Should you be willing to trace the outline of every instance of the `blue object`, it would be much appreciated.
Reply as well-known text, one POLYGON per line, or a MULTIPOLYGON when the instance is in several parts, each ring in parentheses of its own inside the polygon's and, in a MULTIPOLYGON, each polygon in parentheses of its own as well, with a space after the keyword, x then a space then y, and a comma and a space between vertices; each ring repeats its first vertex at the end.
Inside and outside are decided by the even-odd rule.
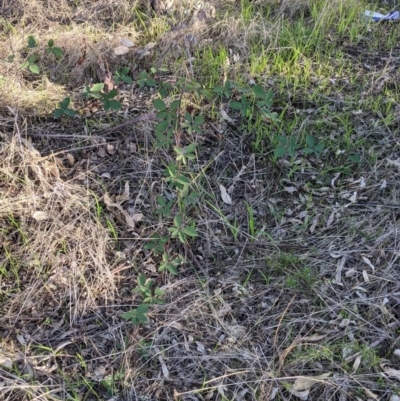
POLYGON ((365 16, 373 19, 371 21, 378 22, 382 20, 397 20, 400 18, 400 14, 399 11, 392 11, 385 15, 380 13, 367 10, 365 12, 365 16))

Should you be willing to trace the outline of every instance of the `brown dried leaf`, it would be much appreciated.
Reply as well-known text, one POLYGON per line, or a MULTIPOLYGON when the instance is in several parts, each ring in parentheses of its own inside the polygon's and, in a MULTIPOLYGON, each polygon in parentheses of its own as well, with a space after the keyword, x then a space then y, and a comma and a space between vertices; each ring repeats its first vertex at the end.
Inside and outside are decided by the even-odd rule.
POLYGON ((126 181, 125 184, 125 186, 123 194, 117 196, 116 198, 116 202, 120 204, 128 200, 129 200, 130 195, 129 186, 129 181, 126 181))
POLYGON ((75 164, 75 159, 73 155, 69 153, 67 153, 66 156, 71 167, 75 164))

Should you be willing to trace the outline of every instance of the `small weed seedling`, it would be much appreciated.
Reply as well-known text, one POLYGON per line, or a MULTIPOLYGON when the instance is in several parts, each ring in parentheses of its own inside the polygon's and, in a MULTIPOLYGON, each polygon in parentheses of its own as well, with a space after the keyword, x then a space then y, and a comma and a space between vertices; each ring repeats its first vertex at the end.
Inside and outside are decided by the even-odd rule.
POLYGON ((278 146, 276 147, 274 152, 274 156, 276 159, 284 157, 285 155, 289 155, 290 157, 294 157, 299 146, 297 143, 297 139, 295 137, 289 138, 286 137, 280 134, 277 138, 278 142, 278 146))
POLYGON ((171 234, 171 238, 179 238, 179 239, 183 244, 187 244, 188 237, 197 237, 198 235, 196 229, 190 226, 184 226, 181 218, 178 214, 174 219, 174 225, 173 227, 169 227, 168 230, 171 234))
POLYGON ((54 111, 54 118, 59 118, 64 115, 71 117, 74 117, 75 115, 75 111, 67 106, 71 105, 70 104, 70 97, 67 97, 58 104, 58 109, 57 107, 54 111))
POLYGON ((306 137, 306 144, 307 146, 303 149, 303 153, 307 155, 314 154, 318 156, 323 151, 325 147, 323 143, 317 143, 315 138, 311 135, 308 134, 306 137))
POLYGON ((153 103, 155 108, 158 112, 156 117, 159 121, 155 129, 157 144, 156 146, 160 148, 161 147, 168 148, 174 141, 173 136, 176 131, 178 127, 178 117, 180 105, 180 100, 174 100, 168 108, 165 103, 162 99, 155 99, 153 103))
POLYGON ((147 314, 149 309, 149 305, 159 304, 163 304, 162 296, 164 295, 164 291, 159 288, 153 288, 154 284, 152 280, 147 279, 145 275, 141 274, 138 278, 138 286, 131 291, 138 294, 142 297, 142 303, 135 308, 129 311, 122 314, 121 316, 123 319, 130 320, 132 324, 136 325, 141 323, 148 322, 147 314))
POLYGON ((116 89, 112 89, 110 92, 106 93, 104 91, 104 83, 97 83, 90 88, 86 86, 83 93, 86 97, 98 99, 102 104, 105 111, 112 110, 117 111, 121 109, 121 103, 114 99, 118 93, 116 89))
POLYGON ((141 274, 138 278, 137 283, 137 287, 131 291, 134 293, 141 295, 143 303, 152 304, 150 305, 159 304, 163 304, 163 300, 160 298, 164 295, 164 291, 159 288, 153 288, 154 284, 152 280, 147 279, 145 275, 141 274))
POLYGON ((145 86, 149 87, 153 87, 156 86, 156 82, 154 78, 152 78, 146 70, 143 70, 139 75, 137 82, 139 86, 139 88, 144 88, 145 86))
POLYGON ((51 38, 48 42, 48 46, 46 50, 47 53, 52 54, 53 54, 56 59, 60 59, 63 55, 63 51, 61 48, 57 47, 54 46, 54 40, 52 39, 51 38))
POLYGON ((127 75, 129 71, 129 67, 124 67, 123 69, 119 71, 117 70, 114 75, 114 80, 116 84, 122 83, 131 84, 133 83, 132 79, 128 76, 127 75))
POLYGON ((191 143, 191 144, 183 148, 180 148, 174 145, 174 149, 177 155, 176 160, 179 164, 179 162, 183 163, 186 167, 188 160, 193 160, 197 157, 196 156, 194 152, 196 148, 196 144, 195 143, 191 143))
POLYGON ((171 258, 168 253, 165 252, 162 257, 162 261, 158 269, 159 272, 168 271, 173 275, 177 275, 178 273, 177 267, 181 265, 184 261, 183 257, 181 255, 177 256, 179 257, 171 258))
POLYGON ((170 238, 166 236, 161 237, 158 233, 154 233, 150 238, 150 240, 146 245, 145 243, 144 248, 148 250, 152 250, 156 256, 162 254, 165 250, 165 245, 169 242, 170 238))

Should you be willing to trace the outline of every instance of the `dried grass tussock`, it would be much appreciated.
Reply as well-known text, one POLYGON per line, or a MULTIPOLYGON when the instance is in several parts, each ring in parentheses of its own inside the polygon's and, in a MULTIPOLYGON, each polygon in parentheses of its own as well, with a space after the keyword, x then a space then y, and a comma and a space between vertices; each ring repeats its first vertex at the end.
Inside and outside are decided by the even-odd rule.
POLYGON ((3 227, 1 231, 4 269, 15 269, 14 275, 10 276, 11 283, 3 282, 8 287, 14 280, 21 281, 21 290, 4 305, 2 321, 11 323, 22 314, 27 314, 33 317, 43 316, 50 311, 54 312, 68 303, 70 324, 74 324, 100 303, 106 303, 113 298, 116 289, 108 258, 110 238, 107 232, 94 218, 94 199, 88 190, 80 186, 62 179, 62 167, 59 157, 42 157, 32 144, 14 138, 10 140, 3 134, 1 152, 1 188, 0 211, 3 227), (11 220, 14 228, 10 233, 8 228, 11 220), (13 256, 7 261, 7 254, 13 256))

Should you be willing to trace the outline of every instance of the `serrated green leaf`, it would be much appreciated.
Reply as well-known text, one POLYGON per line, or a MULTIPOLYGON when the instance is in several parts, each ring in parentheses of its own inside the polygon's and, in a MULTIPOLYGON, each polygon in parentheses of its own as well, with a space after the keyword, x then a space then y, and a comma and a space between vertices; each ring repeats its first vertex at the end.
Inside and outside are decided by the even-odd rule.
POLYGON ((176 215, 174 219, 174 223, 175 227, 180 228, 182 224, 182 220, 180 216, 178 215, 176 215))
POLYGON ((260 85, 254 85, 253 87, 253 91, 256 97, 261 98, 265 98, 266 94, 264 88, 260 85))
POLYGON ((198 234, 197 232, 193 227, 187 226, 188 227, 184 227, 182 231, 187 235, 191 237, 195 237, 199 235, 198 234))
POLYGON ((153 79, 147 79, 146 81, 146 85, 152 87, 156 86, 156 81, 153 79))
POLYGON ((54 111, 54 118, 59 118, 63 115, 64 111, 63 109, 57 108, 54 111))
POLYGON ((165 110, 166 110, 166 106, 164 102, 160 99, 155 99, 153 102, 154 107, 159 111, 161 112, 165 110))
POLYGON ((139 305, 138 305, 137 309, 137 313, 140 314, 144 314, 148 312, 149 306, 148 304, 141 304, 139 305))
POLYGON ((25 60, 27 61, 23 61, 25 62, 21 63, 21 67, 22 69, 26 69, 29 65, 29 61, 25 60))
POLYGON ((157 112, 156 118, 159 120, 166 120, 167 117, 169 113, 168 111, 162 111, 158 113, 157 112))
POLYGON ((29 65, 29 69, 32 73, 37 74, 41 73, 40 72, 40 69, 38 65, 34 64, 30 64, 32 65, 29 65))
POLYGON ((274 153, 274 157, 276 158, 280 158, 284 156, 285 156, 287 150, 286 147, 277 147, 276 149, 275 147, 274 153))
POLYGON ((52 50, 52 52, 56 58, 61 58, 63 55, 64 54, 62 49, 58 47, 54 47, 52 50))
POLYGON ((51 48, 54 46, 54 40, 52 39, 51 38, 48 42, 48 47, 51 48))
POLYGON ((325 146, 323 143, 321 143, 317 144, 314 148, 314 151, 318 153, 322 152, 324 150, 325 146))
POLYGON ((122 318, 126 320, 130 320, 136 318, 137 315, 136 310, 130 310, 130 311, 122 313, 121 316, 122 318))
POLYGON ((179 100, 175 100, 171 103, 170 107, 170 111, 172 112, 177 111, 180 105, 180 100, 178 99, 179 100))
POLYGON ((230 108, 234 109, 235 110, 241 110, 242 108, 242 103, 235 101, 231 102, 230 103, 230 108))
POLYGON ((181 242, 181 243, 186 244, 186 238, 183 232, 179 231, 178 233, 178 237, 181 242))
POLYGON ((63 99, 59 104, 60 108, 65 109, 69 106, 70 102, 70 97, 67 97, 63 99))
POLYGON ((126 76, 122 76, 121 78, 123 82, 127 83, 128 84, 132 84, 133 82, 133 81, 130 77, 126 76))
POLYGON ((64 114, 65 114, 70 117, 75 117, 76 114, 74 110, 70 108, 66 108, 65 110, 64 108, 64 114))
POLYGON ((169 123, 167 122, 169 121, 160 121, 162 122, 158 123, 155 130, 156 134, 163 134, 167 128, 169 123))

